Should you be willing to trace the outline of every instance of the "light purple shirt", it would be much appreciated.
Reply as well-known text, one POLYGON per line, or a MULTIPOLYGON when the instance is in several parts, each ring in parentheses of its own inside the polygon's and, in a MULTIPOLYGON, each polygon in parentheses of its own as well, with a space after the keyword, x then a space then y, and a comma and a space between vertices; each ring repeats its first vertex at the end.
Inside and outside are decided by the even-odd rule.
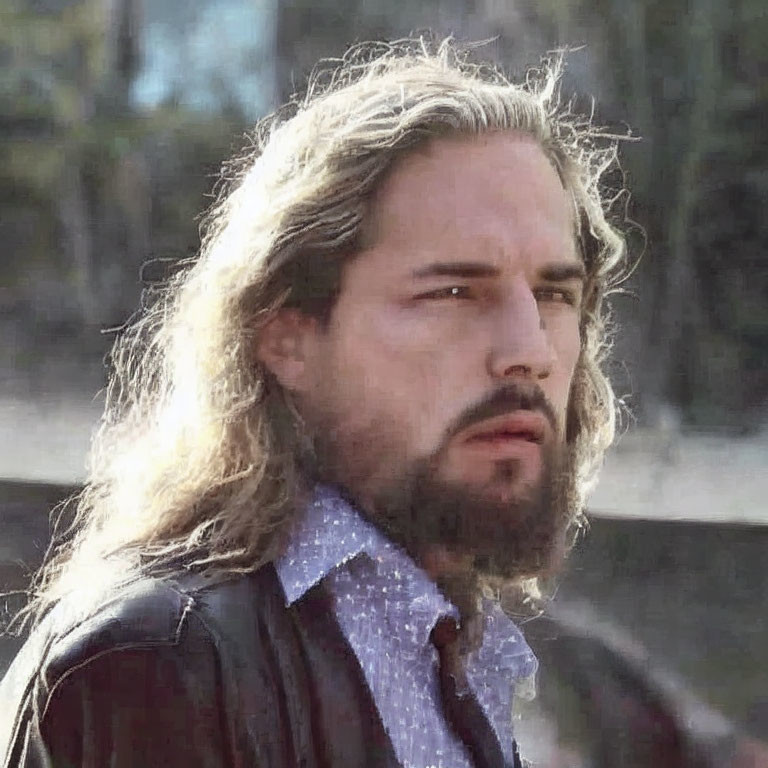
MULTIPOLYGON (((333 598, 337 620, 362 669, 382 721, 400 761, 405 768, 471 768, 471 759, 462 743, 445 722, 441 708, 438 673, 438 655, 428 636, 441 615, 459 616, 456 607, 446 599, 424 571, 401 549, 367 521, 331 487, 318 486, 299 528, 283 556, 275 564, 289 606, 323 578, 333 598)), ((538 663, 517 627, 492 600, 484 600, 484 633, 481 647, 467 656, 467 679, 497 735, 507 760, 512 761, 512 701, 516 681, 534 676, 538 663)))

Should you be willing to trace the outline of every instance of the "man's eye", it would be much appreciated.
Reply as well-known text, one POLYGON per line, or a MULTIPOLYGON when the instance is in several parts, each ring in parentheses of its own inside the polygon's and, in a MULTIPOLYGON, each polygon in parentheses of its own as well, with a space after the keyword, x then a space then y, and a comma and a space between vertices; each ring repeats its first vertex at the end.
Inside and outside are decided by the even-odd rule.
POLYGON ((474 296, 469 286, 449 286, 444 288, 439 289, 423 293, 415 297, 418 299, 435 300, 448 299, 469 299, 474 296))
POLYGON ((575 306, 577 302, 577 297, 574 291, 563 288, 556 288, 540 288, 535 291, 536 300, 539 301, 559 303, 575 306))

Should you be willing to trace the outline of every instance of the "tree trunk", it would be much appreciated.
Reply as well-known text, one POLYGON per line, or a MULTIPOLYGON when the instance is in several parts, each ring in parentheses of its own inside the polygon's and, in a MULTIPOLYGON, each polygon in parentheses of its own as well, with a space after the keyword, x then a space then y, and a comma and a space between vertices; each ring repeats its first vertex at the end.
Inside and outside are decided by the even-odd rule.
POLYGON ((73 273, 73 279, 82 321, 87 325, 93 325, 99 322, 99 311, 93 257, 93 241, 92 224, 85 192, 79 160, 73 160, 65 167, 62 183, 62 191, 59 201, 59 214, 69 252, 73 273))

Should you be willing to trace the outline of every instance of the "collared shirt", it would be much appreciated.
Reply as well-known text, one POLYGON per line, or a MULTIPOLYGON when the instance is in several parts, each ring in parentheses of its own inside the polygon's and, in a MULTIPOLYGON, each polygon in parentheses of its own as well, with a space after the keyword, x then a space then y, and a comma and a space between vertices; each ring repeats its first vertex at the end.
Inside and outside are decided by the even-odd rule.
MULTIPOLYGON (((438 654, 428 637, 440 616, 450 615, 458 619, 458 609, 446 599, 424 571, 402 550, 367 521, 333 489, 319 485, 302 521, 286 552, 275 564, 289 606, 323 578, 333 598, 337 620, 362 669, 382 721, 400 761, 406 768, 470 768, 471 762, 465 747, 445 722, 441 708, 438 673, 438 654)), ((537 667, 536 659, 515 625, 492 600, 484 601, 484 629, 482 646, 468 654, 466 664, 468 682, 492 725, 508 761, 512 761, 512 700, 516 681, 532 677, 537 667)))

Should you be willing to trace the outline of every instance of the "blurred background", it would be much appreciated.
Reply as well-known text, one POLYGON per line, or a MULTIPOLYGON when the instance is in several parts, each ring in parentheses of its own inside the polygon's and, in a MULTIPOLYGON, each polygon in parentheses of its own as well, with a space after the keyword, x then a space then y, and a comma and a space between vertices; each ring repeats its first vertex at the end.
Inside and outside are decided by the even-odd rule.
MULTIPOLYGON (((663 732, 648 700, 675 716, 681 730, 766 736, 768 729, 768 573, 762 563, 768 548, 768 278, 764 208, 768 199, 768 5, 762 0, 133 0, 0 0, 0 554, 0 590, 21 589, 46 548, 49 508, 82 481, 90 432, 99 414, 110 328, 120 327, 140 306, 146 260, 186 258, 197 251, 199 214, 208 206, 221 162, 244 147, 253 124, 302 87, 317 60, 340 55, 354 41, 400 38, 425 29, 464 40, 487 41, 476 53, 518 78, 548 50, 570 46, 564 91, 602 124, 640 138, 621 149, 627 194, 615 204, 639 265, 612 304, 618 328, 610 370, 624 409, 619 439, 591 503, 592 529, 578 545, 555 600, 552 620, 526 624, 543 660, 540 697, 520 714, 549 766, 573 748, 573 765, 635 764, 615 757, 634 712, 628 702, 644 690, 646 729, 663 732), (613 747, 594 746, 610 732, 613 747)), ((10 660, 19 640, 0 638, 0 674, 10 660)))

